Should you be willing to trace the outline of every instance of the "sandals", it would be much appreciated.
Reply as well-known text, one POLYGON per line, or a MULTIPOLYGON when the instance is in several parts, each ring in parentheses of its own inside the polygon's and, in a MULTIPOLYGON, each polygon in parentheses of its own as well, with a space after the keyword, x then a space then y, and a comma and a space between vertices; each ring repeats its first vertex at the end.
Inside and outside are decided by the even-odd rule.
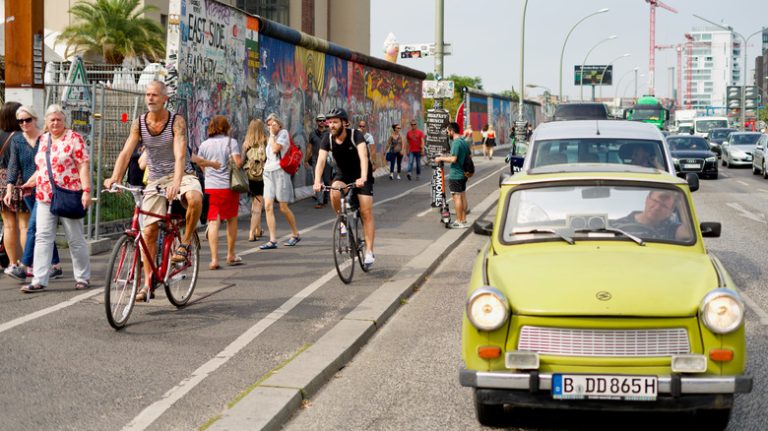
POLYGON ((84 290, 90 288, 90 286, 89 282, 85 281, 78 281, 77 283, 76 281, 75 288, 77 290, 84 290))
POLYGON ((154 291, 150 291, 149 287, 148 289, 146 286, 139 290, 140 291, 136 294, 135 299, 137 301, 142 301, 147 302, 147 294, 149 291, 149 299, 154 299, 155 297, 154 291))
POLYGON ((172 255, 171 261, 175 263, 184 262, 191 253, 191 244, 180 244, 175 251, 173 257, 172 255))
POLYGON ((244 263, 241 257, 240 256, 236 256, 231 260, 227 260, 227 263, 225 263, 229 266, 233 266, 244 265, 244 263))
POLYGON ((266 243, 260 246, 259 249, 263 250, 274 249, 278 248, 278 244, 274 241, 271 241, 271 240, 266 243))
POLYGON ((41 291, 46 288, 46 286, 37 284, 38 285, 29 284, 25 285, 20 288, 20 291, 24 293, 32 293, 41 291))
POLYGON ((292 236, 283 244, 286 246, 295 246, 301 239, 300 237, 296 236, 292 236))
POLYGON ((209 266, 209 270, 216 270, 221 269, 221 266, 218 264, 210 264, 209 266))

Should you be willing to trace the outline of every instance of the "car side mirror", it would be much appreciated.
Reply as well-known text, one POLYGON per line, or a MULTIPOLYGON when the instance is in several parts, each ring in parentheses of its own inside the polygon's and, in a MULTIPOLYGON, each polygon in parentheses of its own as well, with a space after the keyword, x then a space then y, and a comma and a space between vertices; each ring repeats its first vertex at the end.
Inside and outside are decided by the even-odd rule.
POLYGON ((693 192, 697 191, 700 187, 699 182, 699 178, 697 174, 693 173, 687 173, 686 176, 686 180, 689 186, 690 191, 693 192))
POLYGON ((720 237, 721 233, 721 223, 717 222, 701 222, 700 227, 703 237, 720 237))
POLYGON ((481 235, 487 236, 491 236, 493 231, 493 222, 482 222, 478 220, 473 223, 473 229, 474 233, 481 235))

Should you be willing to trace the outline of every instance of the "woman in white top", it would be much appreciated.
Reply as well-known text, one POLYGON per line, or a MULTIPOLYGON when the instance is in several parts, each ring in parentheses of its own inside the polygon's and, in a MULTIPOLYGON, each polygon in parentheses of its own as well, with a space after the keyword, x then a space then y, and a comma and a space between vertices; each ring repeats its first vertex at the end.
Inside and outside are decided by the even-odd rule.
POLYGON ((293 199, 293 187, 291 176, 280 167, 280 160, 287 150, 290 144, 289 132, 284 129, 283 122, 274 112, 267 117, 267 124, 269 132, 267 143, 267 158, 264 168, 263 176, 264 186, 264 206, 270 238, 268 242, 259 247, 263 250, 278 248, 274 210, 274 201, 278 201, 280 210, 286 218, 293 235, 283 244, 287 246, 294 246, 301 240, 296 224, 295 217, 288 205, 293 199))
POLYGON ((198 153, 200 158, 219 164, 218 169, 207 165, 204 169, 205 177, 205 193, 209 195, 209 203, 207 237, 211 252, 211 262, 209 268, 213 270, 219 269, 218 258, 218 244, 219 226, 222 220, 227 220, 227 265, 242 265, 242 259, 235 254, 235 245, 237 237, 237 220, 240 194, 230 189, 230 169, 228 161, 231 157, 238 168, 242 165, 242 160, 237 142, 229 136, 230 126, 226 118, 220 115, 216 115, 212 118, 208 128, 208 139, 201 143, 198 153))

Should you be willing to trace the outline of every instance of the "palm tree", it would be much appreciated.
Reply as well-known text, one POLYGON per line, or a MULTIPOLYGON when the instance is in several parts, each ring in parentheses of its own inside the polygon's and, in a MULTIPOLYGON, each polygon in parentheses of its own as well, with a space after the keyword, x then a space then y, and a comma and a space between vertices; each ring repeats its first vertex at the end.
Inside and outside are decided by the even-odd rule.
POLYGON ((164 30, 154 21, 145 17, 146 13, 156 11, 156 7, 150 5, 140 6, 140 0, 101 0, 89 1, 81 0, 68 11, 76 18, 76 23, 66 27, 56 40, 66 44, 65 56, 70 56, 70 50, 74 53, 87 53, 100 55, 109 64, 121 64, 125 58, 144 57, 154 60, 164 58, 165 48, 163 40, 164 30))

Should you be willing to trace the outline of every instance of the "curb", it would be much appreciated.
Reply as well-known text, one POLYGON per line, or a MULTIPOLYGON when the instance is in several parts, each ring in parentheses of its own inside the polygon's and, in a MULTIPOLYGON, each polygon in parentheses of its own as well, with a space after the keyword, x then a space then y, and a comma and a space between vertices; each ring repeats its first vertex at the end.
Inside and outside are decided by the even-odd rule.
MULTIPOLYGON (((447 254, 452 251, 452 246, 469 234, 471 229, 449 230, 403 267, 390 281, 385 283, 373 292, 314 344, 281 369, 263 381, 231 408, 222 412, 220 418, 206 429, 212 431, 239 430, 246 429, 271 431, 280 429, 301 407, 303 400, 311 398, 341 369, 345 366, 399 308, 403 300, 409 297, 434 270, 447 254)), ((490 210, 498 199, 497 193, 493 193, 476 206, 467 221, 472 223, 490 210)))

